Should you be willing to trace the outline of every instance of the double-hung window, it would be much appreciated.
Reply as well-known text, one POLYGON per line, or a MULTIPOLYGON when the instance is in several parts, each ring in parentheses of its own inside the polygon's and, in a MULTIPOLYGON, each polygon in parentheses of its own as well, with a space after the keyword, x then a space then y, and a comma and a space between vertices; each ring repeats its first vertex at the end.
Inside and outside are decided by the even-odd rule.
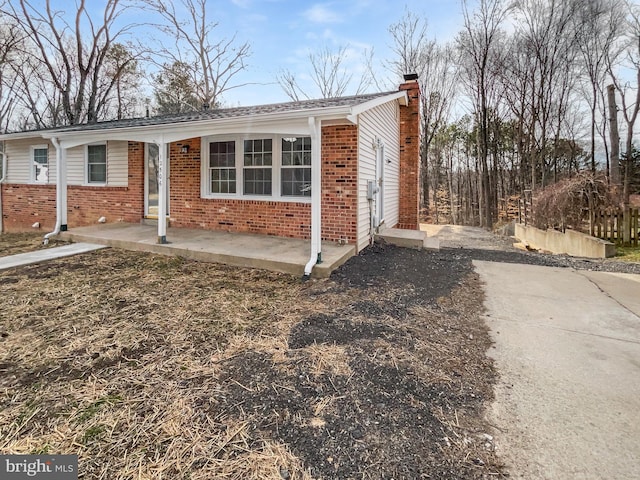
POLYGON ((295 138, 282 138, 281 175, 281 196, 311 196, 311 137, 297 137, 295 138))
POLYGON ((244 166, 243 171, 244 186, 243 193, 246 195, 272 195, 272 174, 273 152, 273 140, 269 138, 266 139, 258 139, 244 140, 243 159, 244 166))
POLYGON ((48 183, 49 177, 48 147, 46 146, 35 146, 32 150, 32 177, 34 182, 41 183, 48 183))
POLYGON ((294 202, 301 200, 308 201, 311 195, 311 136, 278 135, 254 137, 232 136, 204 137, 202 147, 203 156, 201 166, 202 178, 201 191, 204 198, 262 198, 270 200, 294 202))
POLYGON ((236 194, 236 188, 235 150, 235 141, 222 141, 218 142, 211 142, 209 145, 209 168, 210 190, 212 194, 222 193, 223 194, 236 194))
POLYGON ((105 184, 107 181, 107 148, 106 144, 99 144, 95 145, 87 145, 87 183, 105 184))

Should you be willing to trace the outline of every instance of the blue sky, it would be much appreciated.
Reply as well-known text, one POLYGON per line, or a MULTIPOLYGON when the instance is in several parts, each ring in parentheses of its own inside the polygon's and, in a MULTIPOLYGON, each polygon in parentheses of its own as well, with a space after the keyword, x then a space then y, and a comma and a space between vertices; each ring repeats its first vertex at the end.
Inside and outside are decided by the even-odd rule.
MULTIPOLYGON (((304 82, 305 74, 309 69, 308 53, 324 47, 332 49, 347 47, 350 67, 357 76, 362 63, 364 51, 373 48, 375 65, 390 56, 388 26, 402 18, 405 7, 417 14, 426 16, 429 24, 429 36, 444 41, 452 39, 461 27, 461 4, 455 0, 407 0, 403 2, 384 0, 363 0, 312 2, 296 0, 218 0, 210 3, 210 18, 219 21, 219 32, 227 37, 237 32, 238 41, 248 41, 252 47, 247 70, 237 77, 239 83, 254 83, 231 91, 225 95, 225 102, 231 105, 248 105, 284 101, 288 100, 280 86, 274 83, 276 75, 281 69, 287 69, 294 73, 304 82)), ((387 73, 380 69, 380 75, 384 77, 387 73)), ((309 93, 315 93, 308 84, 309 93)))
MULTIPOLYGON (((388 71, 382 67, 383 61, 391 57, 388 27, 402 18, 406 9, 428 19, 428 36, 443 41, 451 41, 462 27, 461 0, 332 0, 320 1, 296 0, 206 0, 208 21, 219 23, 214 32, 221 37, 230 38, 235 34, 238 43, 249 42, 252 54, 247 60, 247 69, 238 75, 234 84, 249 84, 229 91, 223 97, 224 103, 229 106, 271 103, 290 100, 276 81, 276 76, 283 68, 293 72, 311 96, 319 95, 306 75, 310 68, 308 54, 326 48, 334 51, 341 47, 347 48, 349 69, 358 79, 362 70, 365 50, 374 50, 373 62, 379 72, 377 80, 388 88, 396 89, 396 79, 390 81, 388 71)), ((126 12, 120 21, 124 23, 137 23, 141 28, 135 30, 140 40, 151 44, 150 39, 144 38, 146 33, 153 35, 144 24, 155 20, 135 9, 126 12)), ((67 10, 67 20, 72 22, 73 0, 51 0, 55 10, 67 10)), ((104 0, 88 0, 87 6, 92 16, 99 18, 104 8, 104 0)), ((44 0, 33 0, 34 5, 44 5, 44 0)), ((173 0, 179 11, 180 0, 173 0)))

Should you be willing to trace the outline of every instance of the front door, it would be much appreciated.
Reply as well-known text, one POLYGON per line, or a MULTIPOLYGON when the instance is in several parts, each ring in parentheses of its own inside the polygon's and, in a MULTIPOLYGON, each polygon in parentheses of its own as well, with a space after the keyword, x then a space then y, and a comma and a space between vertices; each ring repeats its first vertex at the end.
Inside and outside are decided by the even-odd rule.
MULTIPOLYGON (((159 146, 153 143, 147 143, 145 150, 145 217, 150 218, 157 218, 158 214, 159 182, 159 146)), ((167 194, 167 216, 169 213, 169 203, 167 194)))

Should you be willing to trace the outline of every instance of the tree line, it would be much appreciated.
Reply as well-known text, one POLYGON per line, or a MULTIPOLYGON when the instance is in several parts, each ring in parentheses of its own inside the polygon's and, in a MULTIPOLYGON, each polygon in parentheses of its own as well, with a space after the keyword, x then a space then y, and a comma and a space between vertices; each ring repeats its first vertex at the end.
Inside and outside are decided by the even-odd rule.
POLYGON ((622 204, 628 204, 630 193, 638 189, 638 160, 633 147, 634 128, 640 104, 640 10, 634 2, 625 0, 520 0, 512 2, 501 0, 479 0, 474 9, 462 0, 463 27, 452 42, 444 44, 428 38, 427 20, 409 12, 390 28, 397 57, 393 65, 396 72, 414 70, 419 73, 423 97, 422 127, 424 136, 422 150, 423 207, 432 220, 468 223, 489 227, 496 223, 501 205, 509 199, 534 196, 547 186, 586 171, 594 177, 601 175, 615 193, 612 197, 622 204), (617 117, 622 119, 620 133, 624 138, 621 150, 615 126, 617 117))
MULTIPOLYGON (((501 206, 510 198, 522 198, 584 171, 603 176, 624 204, 637 188, 638 163, 632 139, 640 105, 640 10, 633 0, 479 0, 472 4, 461 0, 462 28, 451 42, 443 42, 429 36, 428 18, 409 11, 387 28, 392 57, 378 60, 370 50, 361 61, 367 67, 358 75, 347 66, 347 46, 309 51, 307 76, 313 80, 314 92, 302 87, 299 73, 281 69, 274 80, 293 101, 314 97, 332 97, 394 87, 405 73, 418 73, 422 94, 422 207, 431 220, 492 226, 497 220, 501 206), (388 72, 388 83, 380 82, 381 71, 388 72)), ((250 43, 220 35, 216 21, 207 16, 206 0, 105 0, 98 5, 82 0, 65 4, 66 11, 57 11, 49 0, 36 4, 29 0, 0 0, 0 131, 41 128, 139 116, 151 108, 156 115, 219 107, 226 92, 240 86, 238 74, 247 67, 251 52, 250 43), (130 18, 145 19, 137 24, 130 18)))

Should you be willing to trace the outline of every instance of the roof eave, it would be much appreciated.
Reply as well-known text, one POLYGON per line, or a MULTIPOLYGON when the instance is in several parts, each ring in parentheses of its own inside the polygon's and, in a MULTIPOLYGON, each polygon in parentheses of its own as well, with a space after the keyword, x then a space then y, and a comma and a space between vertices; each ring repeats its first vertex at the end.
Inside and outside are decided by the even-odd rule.
POLYGON ((205 130, 209 130, 218 126, 224 126, 225 131, 236 129, 241 130, 251 126, 254 130, 262 125, 269 126, 275 124, 298 123, 306 125, 308 117, 313 117, 321 121, 347 120, 352 123, 357 123, 357 116, 367 110, 391 101, 399 100, 402 105, 407 101, 406 91, 399 91, 388 95, 384 95, 354 106, 345 105, 265 113, 246 116, 182 121, 133 126, 79 129, 75 127, 63 127, 49 130, 0 134, 0 140, 13 140, 33 138, 41 138, 46 139, 57 138, 73 144, 85 143, 86 137, 91 137, 91 142, 112 139, 133 140, 140 139, 145 141, 152 137, 159 137, 166 135, 172 137, 171 141, 205 135, 205 130))

